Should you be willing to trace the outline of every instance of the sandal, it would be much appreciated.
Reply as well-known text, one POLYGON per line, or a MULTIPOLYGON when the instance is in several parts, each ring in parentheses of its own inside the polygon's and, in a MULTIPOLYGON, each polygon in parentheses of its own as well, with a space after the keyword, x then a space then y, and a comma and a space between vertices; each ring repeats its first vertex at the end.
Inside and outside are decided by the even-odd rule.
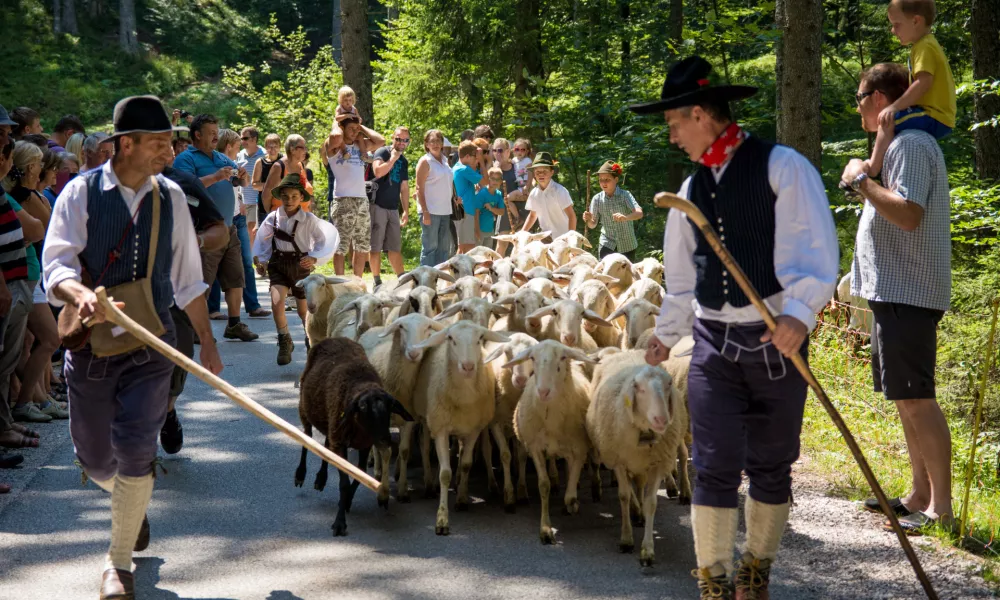
MULTIPOLYGON (((908 510, 899 497, 888 499, 889 506, 898 517, 904 517, 912 514, 910 510, 908 510)), ((863 504, 864 509, 872 512, 881 514, 883 512, 877 498, 868 498, 863 504)))
POLYGON ((13 429, 0 433, 0 437, 8 435, 8 442, 0 441, 0 446, 8 448, 36 448, 39 444, 39 438, 27 436, 19 433, 13 429), (9 437, 14 435, 18 438, 9 437))

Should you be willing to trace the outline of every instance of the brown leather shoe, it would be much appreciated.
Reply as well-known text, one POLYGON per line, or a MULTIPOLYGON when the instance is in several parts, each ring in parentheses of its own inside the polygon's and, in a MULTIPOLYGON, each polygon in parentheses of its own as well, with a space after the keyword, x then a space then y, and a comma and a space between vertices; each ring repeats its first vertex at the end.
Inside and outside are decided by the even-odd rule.
POLYGON ((103 574, 101 587, 100 600, 134 600, 134 576, 130 571, 112 568, 106 570, 103 574))
POLYGON ((148 547, 150 540, 150 528, 148 519, 145 515, 141 528, 133 548, 134 553, 144 551, 148 547))

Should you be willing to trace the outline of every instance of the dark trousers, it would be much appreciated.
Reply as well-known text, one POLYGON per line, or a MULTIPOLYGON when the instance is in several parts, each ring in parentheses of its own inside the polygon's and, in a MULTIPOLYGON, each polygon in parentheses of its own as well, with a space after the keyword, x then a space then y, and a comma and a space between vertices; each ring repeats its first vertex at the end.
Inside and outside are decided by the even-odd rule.
MULTIPOLYGON (((100 358, 93 355, 89 345, 79 351, 66 352, 65 369, 70 410, 70 429, 76 455, 89 477, 102 481, 110 479, 117 473, 130 477, 141 477, 151 474, 157 453, 158 435, 166 417, 173 364, 159 353, 146 347, 121 355, 100 358)), ((175 336, 173 323, 168 311, 159 315, 167 331, 160 338, 173 346, 175 336)))
POLYGON ((617 253, 623 254, 631 262, 635 263, 635 254, 636 250, 634 249, 631 251, 623 253, 613 249, 607 247, 601 246, 599 249, 599 259, 602 259, 606 256, 610 254, 617 253))
MULTIPOLYGON (((750 480, 749 495, 761 503, 781 504, 789 500, 791 491, 791 465, 799 456, 800 436, 807 384, 791 363, 769 343, 763 344, 758 340, 767 328, 762 324, 740 326, 699 319, 695 321, 693 335, 695 342, 690 368, 688 393, 693 441, 693 461, 696 468, 694 504, 725 508, 737 508, 741 474, 745 470, 750 480)), ((806 356, 808 340, 800 351, 806 356)))

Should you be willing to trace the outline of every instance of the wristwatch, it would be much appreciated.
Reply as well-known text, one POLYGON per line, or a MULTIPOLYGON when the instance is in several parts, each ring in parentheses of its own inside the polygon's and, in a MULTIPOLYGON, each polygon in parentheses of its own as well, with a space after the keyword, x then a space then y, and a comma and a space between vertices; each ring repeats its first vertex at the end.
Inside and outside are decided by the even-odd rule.
POLYGON ((864 180, 868 179, 868 173, 861 173, 851 181, 851 188, 856 192, 858 192, 860 187, 864 180))

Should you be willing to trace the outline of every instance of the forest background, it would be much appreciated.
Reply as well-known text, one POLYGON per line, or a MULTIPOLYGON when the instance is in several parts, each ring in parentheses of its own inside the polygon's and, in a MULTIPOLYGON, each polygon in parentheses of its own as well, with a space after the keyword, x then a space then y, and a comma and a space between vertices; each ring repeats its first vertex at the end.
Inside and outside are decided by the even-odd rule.
MULTIPOLYGON (((397 124, 411 128, 411 170, 420 153, 423 132, 437 127, 456 144, 460 131, 487 122, 500 137, 530 137, 536 150, 553 151, 560 164, 559 180, 572 192, 578 213, 584 210, 588 173, 610 158, 624 165, 623 184, 646 208, 646 218, 636 223, 641 255, 660 256, 665 213, 650 206, 655 191, 676 189, 692 164, 671 146, 663 120, 632 115, 628 103, 657 97, 667 68, 677 59, 697 53, 714 63, 716 80, 755 85, 761 92, 736 106, 737 119, 757 135, 791 145, 811 159, 823 174, 840 237, 842 273, 849 268, 860 207, 835 188, 847 160, 867 155, 872 140, 862 132, 854 101, 861 69, 881 61, 906 62, 907 52, 890 33, 884 0, 352 0, 10 0, 0 21, 0 103, 8 107, 29 106, 41 112, 47 132, 63 114, 78 114, 91 129, 108 129, 113 103, 128 94, 153 93, 173 108, 215 113, 232 129, 253 123, 264 134, 304 134, 315 157, 329 127, 338 88, 346 82, 359 93, 359 107, 369 124, 388 135, 397 124)), ((979 373, 992 358, 984 355, 991 303, 1000 287, 1000 0, 938 0, 934 31, 950 61, 959 89, 958 126, 942 143, 952 184, 953 308, 942 324, 939 354, 939 393, 954 435, 956 493, 961 505, 961 487, 970 480, 972 538, 940 537, 996 559, 1000 529, 1000 376, 989 374, 976 461, 969 463, 979 373)), ((812 361, 892 494, 907 487, 905 447, 894 410, 871 392, 867 341, 838 325, 842 315, 835 309, 826 312, 812 361)), ((829 479, 833 493, 861 499, 868 493, 842 442, 815 404, 810 405, 803 444, 811 466, 829 479)), ((419 230, 413 225, 405 230, 404 252, 413 264, 419 249, 419 230)), ((314 158, 320 196, 325 192, 325 174, 314 158)))

